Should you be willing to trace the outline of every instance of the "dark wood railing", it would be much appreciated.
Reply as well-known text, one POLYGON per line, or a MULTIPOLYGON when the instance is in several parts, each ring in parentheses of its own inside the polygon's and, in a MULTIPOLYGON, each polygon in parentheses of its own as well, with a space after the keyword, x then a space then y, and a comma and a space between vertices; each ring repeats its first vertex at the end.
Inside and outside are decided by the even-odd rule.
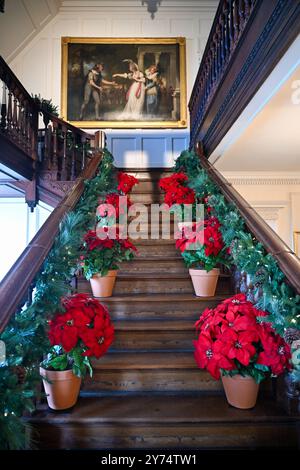
POLYGON ((0 92, 1 113, 0 130, 0 134, 6 137, 12 143, 23 152, 26 157, 31 161, 31 168, 34 168, 34 163, 37 159, 38 114, 38 110, 32 98, 0 55, 0 83, 2 86, 0 92))
MULTIPOLYGON (((3 163, 29 180, 37 180, 41 172, 50 172, 52 180, 65 181, 72 181, 76 179, 89 162, 91 149, 95 146, 94 139, 94 135, 87 133, 50 113, 35 99, 31 97, 2 57, 0 57, 0 86, 2 83, 2 93, 0 89, 1 118, 0 125, 1 153, 0 158, 3 163), (39 115, 43 116, 44 128, 38 129, 39 115)), ((100 139, 96 146, 104 146, 105 133, 102 133, 100 139)))
POLYGON ((44 129, 39 129, 39 145, 38 152, 39 160, 42 164, 42 170, 49 171, 53 174, 54 179, 64 181, 75 180, 85 167, 90 157, 89 152, 92 148, 94 144, 94 135, 85 132, 72 125, 52 114, 42 111, 44 121, 46 125, 44 129))
POLYGON ((34 281, 46 258, 54 242, 55 237, 59 229, 59 225, 65 215, 74 208, 84 190, 84 181, 94 176, 101 160, 101 150, 95 150, 92 157, 79 177, 75 181, 73 186, 69 192, 53 211, 49 217, 0 283, 0 333, 2 332, 12 315, 22 307, 26 301, 30 304, 32 300, 32 290, 34 281))
POLYGON ((272 254, 277 261, 280 268, 285 275, 287 280, 299 295, 300 293, 300 260, 284 241, 273 231, 265 221, 237 191, 209 161, 204 154, 202 145, 198 144, 196 147, 197 154, 199 155, 201 166, 206 169, 210 177, 216 184, 227 200, 235 204, 244 220, 249 230, 264 247, 268 253, 272 254))
POLYGON ((300 2, 296 0, 220 0, 216 14, 191 95, 189 104, 191 132, 190 144, 192 149, 198 140, 204 145, 205 153, 208 157, 225 135, 291 44, 300 32, 300 2))

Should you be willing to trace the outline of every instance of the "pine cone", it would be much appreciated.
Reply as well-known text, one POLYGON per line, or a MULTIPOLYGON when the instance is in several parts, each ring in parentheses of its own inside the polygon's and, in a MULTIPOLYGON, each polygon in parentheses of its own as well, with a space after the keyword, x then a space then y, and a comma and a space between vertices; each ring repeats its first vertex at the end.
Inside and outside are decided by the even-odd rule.
POLYGON ((25 382, 26 376, 26 369, 24 367, 20 366, 15 366, 13 369, 18 378, 18 382, 19 384, 23 384, 25 382))
POLYGON ((287 328, 287 329, 284 334, 284 338, 286 342, 290 345, 295 341, 300 340, 300 330, 295 328, 287 328))

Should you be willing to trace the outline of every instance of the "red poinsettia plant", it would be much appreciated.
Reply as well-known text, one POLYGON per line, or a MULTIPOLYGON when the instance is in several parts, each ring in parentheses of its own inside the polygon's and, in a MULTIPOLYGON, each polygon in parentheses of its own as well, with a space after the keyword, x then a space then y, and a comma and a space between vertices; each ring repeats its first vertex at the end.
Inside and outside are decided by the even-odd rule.
POLYGON ((193 223, 191 227, 185 227, 184 233, 182 237, 176 240, 176 246, 180 251, 187 267, 192 267, 200 269, 204 269, 208 272, 214 268, 219 264, 227 265, 227 250, 224 243, 220 229, 221 225, 216 217, 209 217, 202 221, 193 223))
POLYGON ((46 358, 41 365, 48 370, 63 370, 72 369, 74 374, 80 377, 84 376, 88 369, 92 376, 92 369, 89 357, 94 357, 99 358, 105 354, 112 343, 114 338, 114 329, 107 308, 98 301, 87 294, 76 294, 61 299, 62 311, 55 314, 53 318, 49 322, 49 327, 48 336, 52 347, 46 358))
POLYGON ((182 172, 174 173, 171 176, 160 179, 159 184, 160 188, 164 191, 165 195, 164 198, 164 202, 170 207, 174 205, 193 204, 196 202, 195 194, 194 190, 187 186, 188 178, 186 174, 182 172))
POLYGON ((120 193, 124 195, 128 194, 132 189, 135 185, 139 184, 139 180, 133 176, 123 172, 118 172, 117 179, 118 177, 118 186, 117 188, 120 193))
POLYGON ((121 238, 118 227, 111 235, 111 229, 105 227, 97 230, 90 230, 84 235, 81 253, 79 261, 79 265, 83 270, 85 276, 88 281, 94 274, 100 274, 101 276, 105 276, 109 270, 117 270, 120 262, 131 260, 137 250, 135 246, 126 238, 121 238), (113 234, 113 238, 109 237, 113 234))
POLYGON ((195 325, 199 337, 194 342, 195 350, 194 355, 199 368, 206 369, 215 379, 219 379, 221 375, 240 375, 253 377, 258 384, 268 375, 276 376, 291 368, 291 357, 290 346, 275 331, 267 319, 267 312, 256 309, 244 294, 238 294, 222 302, 216 307, 212 309, 206 308, 195 325))
POLYGON ((123 216, 127 214, 128 209, 132 204, 128 195, 134 186, 140 182, 133 176, 123 172, 118 172, 117 176, 118 184, 116 190, 103 196, 99 198, 99 205, 97 209, 97 217, 99 226, 111 226, 119 223, 120 216, 123 216))

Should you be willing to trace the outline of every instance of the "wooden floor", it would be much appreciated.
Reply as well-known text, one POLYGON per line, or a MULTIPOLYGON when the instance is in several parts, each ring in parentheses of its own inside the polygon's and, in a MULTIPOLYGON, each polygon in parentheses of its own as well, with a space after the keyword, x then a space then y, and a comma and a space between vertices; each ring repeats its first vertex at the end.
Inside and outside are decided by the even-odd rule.
POLYGON ((238 410, 229 406, 223 395, 200 395, 196 396, 169 394, 165 395, 138 396, 134 395, 120 396, 101 396, 93 398, 81 398, 72 411, 57 413, 47 410, 41 411, 31 422, 39 428, 41 449, 63 448, 68 449, 134 449, 169 448, 184 449, 189 448, 206 449, 225 448, 229 449, 244 448, 259 449, 274 446, 278 448, 297 448, 297 439, 295 430, 296 422, 279 410, 274 401, 266 398, 259 400, 254 410, 238 410))
MULTIPOLYGON (((262 383, 258 405, 252 410, 237 410, 228 405, 223 394, 221 383, 212 379, 208 373, 197 369, 193 355, 194 323, 205 308, 214 306, 233 292, 229 274, 222 274, 217 287, 216 297, 210 298, 199 298, 194 295, 191 280, 173 240, 141 240, 134 241, 138 248, 138 256, 133 262, 123 264, 118 275, 113 297, 99 300, 107 305, 116 330, 116 339, 107 355, 98 360, 93 360, 94 376, 83 381, 80 400, 73 409, 66 412, 51 412, 44 404, 30 421, 39 434, 36 438, 40 449, 104 449, 193 448, 204 449, 269 448, 275 445, 284 448, 295 448, 297 444, 296 420, 287 416, 278 406, 272 396, 271 382, 262 383)), ((153 171, 132 171, 142 181, 134 191, 134 202, 155 202, 162 199, 157 186, 159 177, 167 172, 153 171)), ((79 278, 78 292, 91 292, 89 282, 79 278)))

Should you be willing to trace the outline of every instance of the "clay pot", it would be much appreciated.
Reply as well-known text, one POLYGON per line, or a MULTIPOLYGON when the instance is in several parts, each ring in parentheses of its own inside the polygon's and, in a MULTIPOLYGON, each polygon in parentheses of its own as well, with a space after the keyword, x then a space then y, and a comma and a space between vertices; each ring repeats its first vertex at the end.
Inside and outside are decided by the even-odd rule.
POLYGON ((258 394, 259 386, 252 377, 248 376, 234 375, 236 376, 222 376, 222 381, 227 400, 229 404, 237 408, 242 409, 249 409, 254 407, 256 403, 258 394))
POLYGON ((177 225, 179 230, 183 230, 185 227, 192 228, 194 223, 195 222, 178 222, 177 225))
POLYGON ((215 295, 216 288, 218 279, 220 272, 219 268, 215 268, 208 272, 206 270, 194 269, 189 269, 189 273, 192 279, 193 284, 196 296, 203 297, 210 297, 215 295))
POLYGON ((92 290, 94 297, 108 297, 112 296, 112 294, 116 278, 117 272, 117 270, 109 270, 106 276, 102 276, 99 274, 95 274, 90 280, 92 290))
POLYGON ((64 410, 73 407, 77 401, 81 383, 81 379, 73 374, 72 370, 58 371, 51 371, 40 367, 40 374, 43 379, 43 383, 49 407, 54 410, 64 410))

